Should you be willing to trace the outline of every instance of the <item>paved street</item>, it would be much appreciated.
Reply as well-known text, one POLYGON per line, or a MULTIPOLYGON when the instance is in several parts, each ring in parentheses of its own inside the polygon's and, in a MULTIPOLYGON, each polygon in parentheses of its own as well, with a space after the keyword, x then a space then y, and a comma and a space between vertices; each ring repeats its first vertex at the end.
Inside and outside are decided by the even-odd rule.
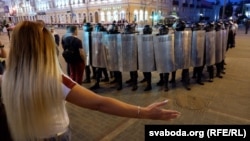
MULTIPOLYGON (((181 112, 182 114, 178 119, 170 121, 165 121, 143 120, 133 119, 114 116, 98 112, 80 108, 67 102, 67 106, 71 122, 72 134, 72 141, 144 141, 144 125, 149 124, 180 125, 193 124, 239 124, 250 125, 250 44, 250 34, 245 35, 243 29, 240 29, 237 34, 236 39, 236 47, 228 51, 226 55, 226 69, 222 79, 220 78, 215 78, 213 83, 207 82, 208 74, 204 68, 204 77, 205 85, 202 86, 195 83, 195 80, 191 80, 191 91, 187 91, 182 85, 180 81, 180 76, 181 70, 177 70, 177 87, 175 88, 170 87, 170 91, 166 92, 161 87, 155 86, 159 79, 158 73, 154 72, 152 74, 152 90, 148 92, 144 92, 143 90, 146 84, 142 83, 138 84, 138 90, 134 92, 131 91, 131 87, 126 86, 125 82, 129 77, 129 72, 123 72, 123 88, 121 91, 117 91, 111 84, 102 82, 100 87, 103 87, 96 92, 101 95, 115 98, 136 105, 145 106, 154 102, 169 99, 169 102, 165 108, 175 109, 181 112)), ((8 50, 9 41, 6 34, 1 34, 0 39, 8 50)), ((82 84, 82 86, 88 88, 94 84, 94 80, 92 80, 91 84, 82 84)), ((62 57, 60 56, 61 63, 65 72, 65 63, 62 57)), ((63 29, 55 30, 61 35, 66 31, 63 29)), ((143 78, 142 73, 139 71, 139 81, 143 78)), ((190 76, 192 76, 192 69, 190 69, 190 76)), ((60 46, 60 50, 62 53, 62 49, 60 46)), ((79 35, 80 38, 81 33, 79 35)))

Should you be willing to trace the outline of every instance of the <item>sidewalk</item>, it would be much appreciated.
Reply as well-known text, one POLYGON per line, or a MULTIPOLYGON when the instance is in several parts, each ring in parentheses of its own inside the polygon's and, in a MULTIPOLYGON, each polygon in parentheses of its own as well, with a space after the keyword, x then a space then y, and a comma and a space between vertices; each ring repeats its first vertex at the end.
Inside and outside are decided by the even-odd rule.
MULTIPOLYGON (((126 87, 126 83, 121 91, 117 91, 108 84, 102 83, 101 85, 102 89, 98 90, 98 94, 115 98, 136 105, 145 106, 153 102, 167 99, 171 100, 165 108, 175 109, 181 112, 182 116, 175 120, 167 122, 163 121, 145 120, 132 119, 113 116, 80 108, 70 104, 68 104, 68 109, 70 117, 72 130, 72 137, 73 141, 128 141, 144 141, 144 125, 149 124, 172 124, 170 125, 180 124, 246 124, 250 125, 250 54, 250 46, 249 42, 250 38, 249 34, 247 35, 240 29, 236 37, 236 47, 228 51, 226 61, 226 73, 222 79, 218 78, 215 78, 213 83, 206 82, 203 86, 196 84, 194 80, 192 80, 191 91, 185 90, 180 81, 180 69, 177 73, 177 79, 179 80, 175 89, 170 88, 169 92, 164 92, 164 90, 156 85, 159 79, 159 76, 157 72, 152 73, 152 91, 148 92, 144 92, 145 84, 138 84, 138 90, 134 92, 131 91, 131 87, 126 87)), ((129 78, 129 73, 123 73, 123 83, 129 78)), ((91 84, 84 84, 83 86, 88 88, 94 84, 94 80, 91 84)), ((139 81, 143 78, 142 73, 139 73, 139 81)), ((206 71, 204 71, 204 76, 208 75, 206 71)), ((192 74, 192 69, 190 69, 190 74, 192 74)))

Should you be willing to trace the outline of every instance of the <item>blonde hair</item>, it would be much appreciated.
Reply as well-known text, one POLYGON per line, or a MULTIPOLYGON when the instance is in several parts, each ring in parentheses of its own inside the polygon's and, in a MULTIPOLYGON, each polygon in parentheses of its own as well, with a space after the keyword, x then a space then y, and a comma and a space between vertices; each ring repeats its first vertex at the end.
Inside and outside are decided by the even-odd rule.
MULTIPOLYGON (((2 82, 2 93, 7 115, 8 122, 13 139, 18 141, 37 140, 41 131, 46 131, 51 124, 55 124, 53 116, 55 116, 55 112, 59 115, 64 115, 64 98, 62 94, 62 74, 56 53, 56 49, 54 40, 50 32, 45 28, 41 27, 37 22, 23 21, 16 26, 12 34, 9 55, 7 59, 6 68, 2 82)), ((59 116, 59 120, 63 120, 63 116, 59 116)))

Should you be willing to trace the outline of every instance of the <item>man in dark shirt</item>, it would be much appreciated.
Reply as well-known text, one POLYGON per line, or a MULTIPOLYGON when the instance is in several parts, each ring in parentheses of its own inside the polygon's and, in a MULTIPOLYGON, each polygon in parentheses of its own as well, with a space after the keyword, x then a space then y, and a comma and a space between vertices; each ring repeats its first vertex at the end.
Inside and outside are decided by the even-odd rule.
POLYGON ((85 52, 82 45, 82 41, 78 38, 77 37, 78 33, 77 26, 71 26, 69 27, 69 31, 72 35, 73 36, 68 36, 62 39, 62 45, 64 50, 69 46, 75 49, 73 50, 77 52, 77 54, 76 61, 72 63, 68 63, 69 68, 70 72, 70 77, 79 84, 81 85, 82 84, 84 71, 85 65, 85 52))

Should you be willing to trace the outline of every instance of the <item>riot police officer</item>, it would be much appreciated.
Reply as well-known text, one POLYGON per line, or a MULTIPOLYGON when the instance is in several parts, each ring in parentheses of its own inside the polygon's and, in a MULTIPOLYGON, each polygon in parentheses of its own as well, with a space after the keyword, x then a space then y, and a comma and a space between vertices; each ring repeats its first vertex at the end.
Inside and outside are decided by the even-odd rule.
MULTIPOLYGON (((92 46, 93 51, 94 49, 97 50, 92 56, 95 58, 92 58, 92 65, 96 67, 95 72, 94 71, 96 78, 95 76, 96 81, 94 85, 89 89, 94 90, 100 88, 99 84, 101 80, 100 81, 103 72, 104 76, 104 78, 103 80, 107 82, 108 80, 109 82, 109 79, 106 67, 105 66, 104 58, 103 53, 102 46, 99 46, 98 43, 99 41, 96 40, 102 40, 100 36, 100 38, 92 37, 93 38, 92 40, 96 43, 92 43, 94 44, 97 43, 97 47, 96 48, 93 44, 92 46), (98 56, 95 56, 96 52, 98 52, 98 56), (94 61, 97 60, 99 61, 94 61)), ((94 31, 96 31, 92 33, 93 36, 95 33, 95 32, 99 33, 98 32, 102 33, 100 32, 107 32, 107 30, 99 23, 97 23, 94 28, 94 31)))
MULTIPOLYGON (((203 64, 200 66, 194 67, 193 72, 193 77, 191 78, 196 78, 196 83, 201 84, 199 85, 204 85, 204 84, 201 80, 202 78, 202 74, 205 63, 204 64, 204 55, 203 58, 200 59, 203 59, 202 62, 203 64)), ((194 31, 192 32, 199 31, 203 30, 203 26, 202 23, 198 22, 192 27, 192 31, 194 31)), ((203 54, 205 54, 205 49, 204 51, 203 49, 203 54)), ((199 47, 196 47, 201 49, 201 47, 197 46, 199 47)), ((203 48, 204 49, 204 46, 203 48)))
POLYGON ((85 69, 85 81, 84 79, 83 83, 90 83, 91 81, 91 69, 92 67, 92 71, 93 75, 92 78, 95 78, 95 67, 92 66, 92 47, 91 43, 92 45, 91 33, 93 30, 93 28, 91 24, 89 23, 85 23, 83 26, 84 31, 83 33, 83 37, 82 42, 83 40, 83 46, 86 52, 86 57, 87 59, 85 69))
MULTIPOLYGON (((138 86, 137 85, 138 74, 137 70, 131 69, 130 72, 130 79, 126 81, 127 85, 128 83, 130 87, 132 84, 132 91, 133 91, 137 90, 138 86)), ((125 26, 124 33, 122 34, 134 34, 134 28, 129 24, 125 26)), ((135 50, 137 51, 137 47, 136 49, 137 46, 132 46, 135 48, 131 50, 135 50)), ((137 61, 133 62, 137 64, 136 65, 137 67, 138 63, 137 61)), ((136 61, 137 59, 137 52, 136 53, 136 61)), ((127 52, 126 51, 129 52, 131 52, 127 50, 125 51, 123 52, 127 52)), ((133 59, 135 58, 131 58, 129 59, 133 59)), ((126 61, 128 60, 123 60, 126 61)))
POLYGON ((151 77, 152 77, 151 71, 154 71, 155 69, 154 53, 153 50, 153 40, 152 29, 149 25, 145 25, 143 29, 143 33, 142 35, 138 35, 138 54, 139 66, 139 70, 143 72, 144 79, 146 80, 147 84, 146 89, 145 87, 144 91, 148 91, 152 89, 151 81, 151 77))
MULTIPOLYGON (((217 42, 216 50, 217 48, 216 55, 218 59, 219 57, 219 61, 217 58, 216 61, 215 65, 216 67, 216 77, 221 78, 223 78, 222 74, 221 76, 222 69, 223 71, 222 66, 223 68, 222 62, 223 64, 222 55, 222 44, 219 45, 217 42)), ((217 33, 218 37, 216 37, 219 43, 221 42, 222 34, 220 34, 220 33, 222 29, 222 24, 224 24, 220 22, 216 22, 215 26, 215 30, 218 34, 217 33)))
MULTIPOLYGON (((185 22, 179 19, 175 22, 174 30, 177 31, 184 31, 186 26, 185 27, 185 22)), ((171 74, 171 80, 168 82, 172 83, 172 86, 175 87, 176 85, 176 71, 173 71, 171 74)))
MULTIPOLYGON (((159 82, 157 82, 157 86, 163 86, 164 84, 164 90, 167 91, 169 90, 168 83, 169 76, 169 72, 163 72, 165 73, 161 73, 159 74, 160 78, 159 82)), ((157 36, 167 35, 169 31, 169 28, 167 26, 163 25, 161 25, 159 29, 159 34, 158 32, 157 36)), ((163 62, 158 62, 161 63, 163 62)))
MULTIPOLYGON (((187 90, 191 90, 190 85, 189 69, 188 68, 184 68, 183 70, 182 68, 181 79, 182 83, 183 81, 184 86, 187 90)), ((179 21, 176 25, 175 30, 175 32, 184 31, 186 27, 185 22, 186 21, 180 20, 179 21)), ((173 71, 172 73, 172 77, 170 81, 170 84, 171 82, 173 86, 175 86, 176 80, 176 71, 173 71)))
MULTIPOLYGON (((122 88, 122 72, 118 70, 113 70, 115 71, 112 71, 114 75, 114 80, 109 83, 116 83, 117 85, 117 90, 121 90, 122 88)), ((109 30, 108 29, 108 34, 119 34, 120 32, 119 33, 118 28, 116 24, 114 22, 109 30)), ((117 65, 119 65, 118 63, 117 65)))
MULTIPOLYGON (((211 62, 210 64, 209 60, 211 59, 208 52, 209 52, 209 50, 208 46, 211 46, 212 49, 212 45, 210 44, 208 45, 206 45, 206 51, 204 59, 205 57, 205 65, 207 66, 207 70, 209 74, 209 78, 208 82, 213 82, 214 74, 214 65, 212 60, 211 62), (208 57, 209 59, 207 59, 208 57)), ((205 27, 206 34, 210 33, 214 31, 214 22, 209 22, 205 27)), ((206 39, 207 40, 209 39, 207 38, 212 38, 208 35, 206 39)), ((214 35, 212 34, 212 36, 216 36, 214 35)), ((215 42, 214 39, 213 42, 215 42)), ((205 41, 207 42, 209 41, 205 41)))

